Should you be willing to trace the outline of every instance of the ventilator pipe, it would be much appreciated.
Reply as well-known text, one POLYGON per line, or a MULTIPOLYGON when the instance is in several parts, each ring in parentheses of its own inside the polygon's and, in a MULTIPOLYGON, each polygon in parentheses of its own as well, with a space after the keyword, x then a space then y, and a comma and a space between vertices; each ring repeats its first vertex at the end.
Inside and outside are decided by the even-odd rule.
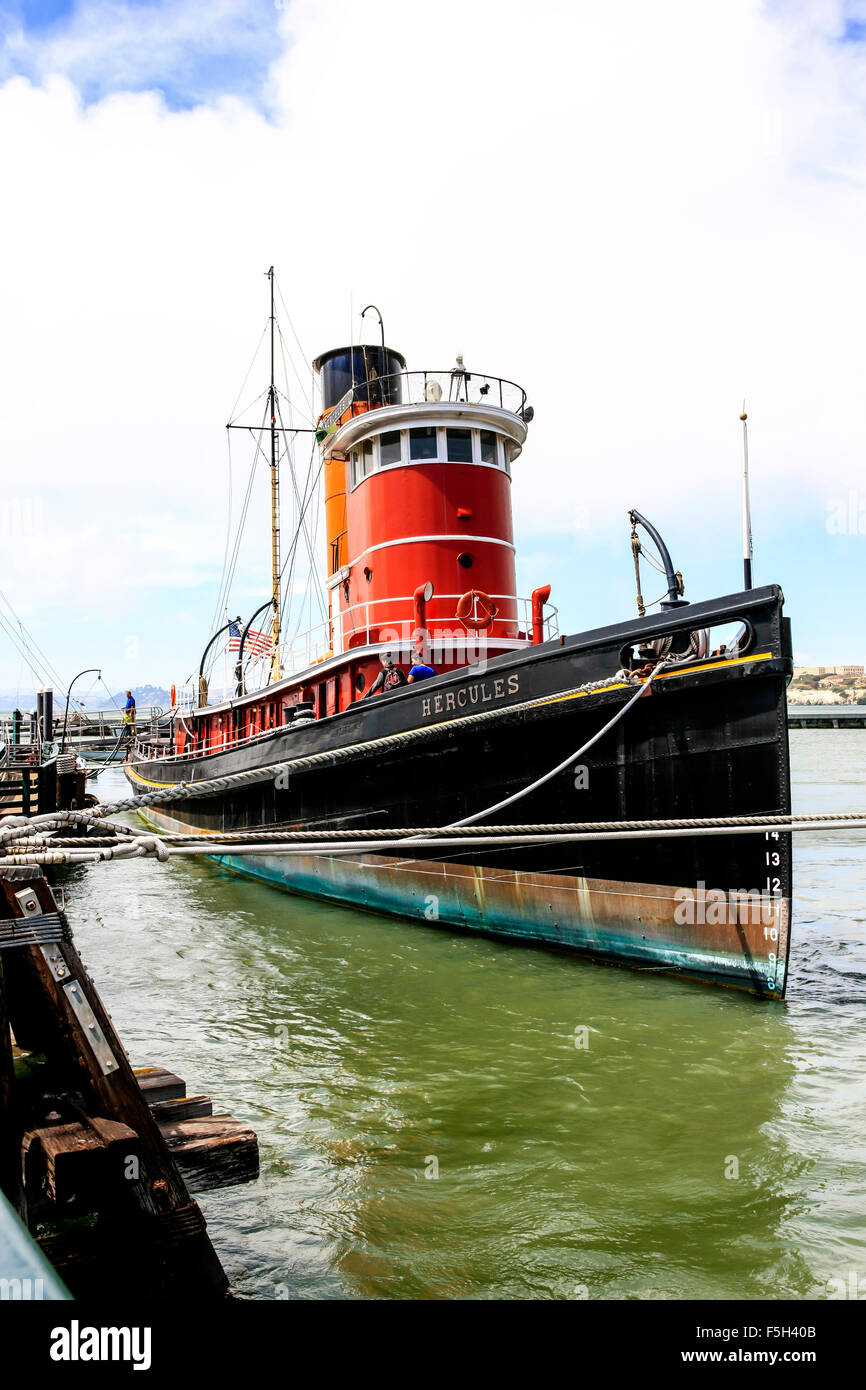
POLYGON ((426 605, 433 596, 434 588, 432 581, 428 580, 416 588, 413 595, 415 626, 414 639, 417 645, 421 647, 425 660, 427 653, 427 638, 426 605))
POLYGON ((550 584, 533 589, 531 597, 532 613, 532 640, 535 645, 541 644, 544 640, 544 619, 543 614, 544 606, 549 599, 551 590, 550 584))

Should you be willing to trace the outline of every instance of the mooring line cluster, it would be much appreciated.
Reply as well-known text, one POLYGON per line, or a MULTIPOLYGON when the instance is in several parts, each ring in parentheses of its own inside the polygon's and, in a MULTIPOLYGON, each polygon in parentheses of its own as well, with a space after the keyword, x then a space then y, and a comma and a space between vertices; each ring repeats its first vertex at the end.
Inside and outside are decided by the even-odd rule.
MULTIPOLYGON (((384 747, 443 734, 456 728, 550 703, 546 696, 500 710, 478 712, 455 720, 218 777, 161 788, 81 810, 57 812, 31 817, 8 817, 0 822, 0 863, 26 865, 91 863, 147 857, 203 856, 383 853, 415 846, 420 850, 465 849, 468 845, 490 847, 539 847, 588 841, 767 833, 793 833, 807 830, 866 829, 866 814, 855 812, 808 814, 763 813, 740 816, 481 826, 473 823, 527 796, 573 764, 627 714, 670 662, 663 658, 611 719, 567 758, 523 788, 495 804, 446 826, 382 829, 331 830, 286 828, 196 833, 141 831, 109 820, 116 814, 225 790, 237 785, 374 753, 384 747), (62 837, 55 832, 71 827, 101 826, 103 833, 62 837)), ((612 687, 609 678, 576 687, 558 699, 612 687)), ((622 671, 612 681, 627 678, 622 671)))
POLYGON ((729 835, 841 830, 866 830, 866 815, 856 812, 813 815, 763 815, 689 819, 507 825, 483 827, 416 827, 395 829, 383 834, 382 830, 328 831, 279 830, 184 834, 179 832, 118 834, 116 838, 99 837, 98 845, 87 838, 40 839, 26 851, 7 849, 0 857, 0 863, 30 865, 92 863, 148 857, 164 861, 173 857, 207 856, 212 857, 279 855, 337 855, 404 852, 409 844, 421 850, 464 849, 468 847, 547 847, 555 844, 713 835, 729 835))
MULTIPOLYGON (((0 846, 44 830, 60 829, 66 825, 87 825, 120 813, 190 798, 198 798, 254 782, 272 780, 281 774, 299 773, 326 764, 332 765, 377 753, 385 748, 447 735, 456 729, 540 707, 552 702, 609 689, 621 680, 624 685, 628 679, 623 671, 612 677, 585 683, 553 697, 540 697, 500 709, 485 711, 339 748, 279 761, 217 777, 187 781, 79 810, 56 812, 31 817, 11 816, 0 820, 0 846)), ((661 668, 660 662, 610 724, 617 721, 649 687, 661 668)))

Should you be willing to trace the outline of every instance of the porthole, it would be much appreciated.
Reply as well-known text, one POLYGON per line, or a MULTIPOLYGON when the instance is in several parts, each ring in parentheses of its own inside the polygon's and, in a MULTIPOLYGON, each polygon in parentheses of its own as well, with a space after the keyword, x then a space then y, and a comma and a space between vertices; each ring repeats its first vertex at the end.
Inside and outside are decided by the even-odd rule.
POLYGON ((365 675, 362 671, 358 671, 355 677, 355 688, 358 693, 361 693, 365 689, 366 683, 365 675))
POLYGON ((458 564, 465 569, 470 569, 474 563, 472 554, 463 552, 458 557, 458 564))

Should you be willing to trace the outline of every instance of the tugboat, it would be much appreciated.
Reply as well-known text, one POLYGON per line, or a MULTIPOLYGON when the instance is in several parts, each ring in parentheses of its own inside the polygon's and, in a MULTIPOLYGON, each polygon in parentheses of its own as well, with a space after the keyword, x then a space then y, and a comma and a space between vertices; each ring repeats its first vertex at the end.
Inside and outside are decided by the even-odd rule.
POLYGON ((604 960, 782 998, 787 976, 791 890, 790 835, 783 830, 718 825, 730 818, 790 815, 786 688, 793 671, 790 627, 779 586, 769 585, 689 604, 662 537, 636 510, 630 514, 632 552, 638 569, 645 530, 658 549, 668 591, 657 613, 646 614, 638 585, 639 615, 584 633, 561 634, 546 582, 524 597, 517 595, 511 499, 512 471, 520 467, 533 411, 521 386, 456 363, 446 370, 408 369, 403 355, 382 343, 337 347, 315 358, 322 403, 315 430, 324 487, 328 621, 293 644, 281 638, 278 479, 283 429, 273 373, 273 276, 271 271, 271 374, 266 425, 271 439, 272 580, 270 632, 236 620, 219 635, 237 651, 235 695, 210 705, 203 658, 198 692, 188 708, 175 707, 165 738, 139 737, 124 771, 137 793, 185 784, 192 793, 145 811, 156 829, 218 837, 235 832, 340 831, 351 843, 288 854, 246 854, 222 842, 214 860, 229 870, 287 890, 435 925, 542 944, 604 960), (268 650, 266 684, 249 690, 243 653, 251 639, 268 650), (218 778, 227 784, 197 794, 195 784, 218 778), (388 841, 406 828, 418 828, 407 842, 388 841))

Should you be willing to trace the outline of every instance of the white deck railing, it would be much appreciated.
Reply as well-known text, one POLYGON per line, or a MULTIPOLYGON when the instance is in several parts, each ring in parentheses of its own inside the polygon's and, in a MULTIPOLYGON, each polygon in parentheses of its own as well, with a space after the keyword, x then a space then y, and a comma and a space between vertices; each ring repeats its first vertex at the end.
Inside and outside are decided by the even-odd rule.
MULTIPOLYGON (((411 650, 417 630, 414 621, 405 615, 412 610, 413 596, 409 595, 354 604, 336 614, 331 621, 315 626, 289 639, 282 649, 282 666, 285 673, 296 674, 332 655, 339 655, 356 646, 370 645, 402 647, 411 650)), ((461 594, 434 595, 428 606, 426 634, 431 647, 450 650, 455 644, 477 651, 479 644, 496 646, 497 637, 471 631, 452 612, 440 615, 429 610, 445 603, 456 606, 461 594)), ((513 626, 515 632, 502 635, 503 640, 532 640, 532 599, 514 595, 491 594, 491 598, 500 610, 500 616, 495 621, 513 626)), ((543 622, 545 640, 559 635, 558 612, 554 605, 546 604, 543 622)))
MULTIPOLYGON (((366 646, 393 649, 397 660, 408 661, 417 643, 418 630, 413 620, 405 615, 413 612, 413 595, 361 602, 342 610, 331 619, 286 638, 281 647, 282 679, 314 670, 323 661, 366 646)), ((470 630, 453 613, 461 594, 437 594, 428 602, 426 634, 433 665, 470 665, 484 659, 489 650, 505 644, 530 644, 532 640, 532 599, 512 594, 489 595, 500 611, 495 622, 514 630, 494 635, 470 630), (446 604, 449 611, 440 615, 434 610, 446 604)), ((245 664, 245 691, 250 694, 265 690, 270 685, 270 654, 245 664), (256 671, 260 673, 262 685, 255 685, 256 671)), ((199 708, 197 683, 178 689, 177 712, 185 718, 199 708)), ((544 606, 543 637, 546 641, 559 635, 558 610, 549 603, 544 606)), ((217 706, 236 697, 227 693, 217 706)))

